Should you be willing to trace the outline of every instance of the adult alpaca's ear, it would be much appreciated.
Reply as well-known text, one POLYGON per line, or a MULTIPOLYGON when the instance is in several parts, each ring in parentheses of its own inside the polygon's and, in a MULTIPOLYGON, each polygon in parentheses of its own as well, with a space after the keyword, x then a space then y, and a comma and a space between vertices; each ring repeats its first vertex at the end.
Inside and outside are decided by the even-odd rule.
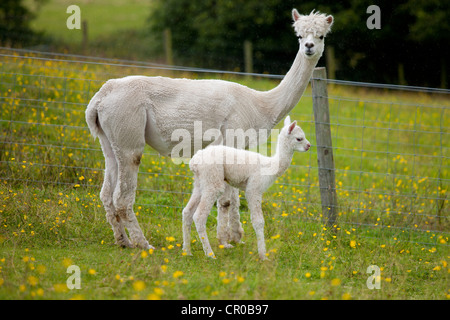
POLYGON ((285 127, 291 124, 290 116, 288 115, 285 119, 284 121, 284 125, 285 127))
POLYGON ((301 16, 297 10, 297 9, 294 8, 292 11, 292 15, 294 22, 298 20, 300 17, 301 16))

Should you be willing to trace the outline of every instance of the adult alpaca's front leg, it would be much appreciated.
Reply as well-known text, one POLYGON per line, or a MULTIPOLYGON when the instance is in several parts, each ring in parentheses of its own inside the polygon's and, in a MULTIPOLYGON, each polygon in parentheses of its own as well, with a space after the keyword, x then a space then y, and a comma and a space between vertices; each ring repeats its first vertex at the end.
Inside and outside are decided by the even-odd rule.
POLYGON ((239 207, 240 203, 239 198, 239 190, 227 184, 225 186, 225 191, 221 197, 217 201, 218 212, 217 221, 217 237, 220 244, 226 247, 233 247, 229 242, 239 243, 243 235, 243 230, 240 221, 239 207))

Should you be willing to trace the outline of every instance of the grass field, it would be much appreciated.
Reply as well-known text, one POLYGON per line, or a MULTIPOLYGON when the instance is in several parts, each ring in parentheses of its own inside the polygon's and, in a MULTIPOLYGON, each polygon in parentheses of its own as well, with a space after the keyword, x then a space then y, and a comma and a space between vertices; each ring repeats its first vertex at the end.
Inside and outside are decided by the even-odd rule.
POLYGON ((149 33, 147 21, 150 11, 151 1, 141 0, 133 0, 129 1, 121 0, 98 0, 94 1, 84 0, 75 2, 68 0, 54 0, 46 1, 42 6, 36 7, 35 1, 27 0, 23 1, 29 9, 36 14, 36 18, 31 21, 30 25, 34 30, 42 33, 44 37, 43 44, 38 48, 45 51, 68 52, 96 56, 104 56, 127 59, 156 61, 163 56, 162 49, 154 37, 162 36, 149 33), (66 13, 69 5, 77 5, 80 9, 81 29, 69 29, 66 24, 73 12, 66 13))
MULTIPOLYGON (((71 30, 66 27, 66 22, 71 14, 66 12, 69 6, 75 4, 80 7, 81 15, 81 20, 88 22, 88 38, 94 42, 100 38, 125 30, 139 29, 145 27, 145 22, 149 14, 150 1, 140 0, 133 0, 129 1, 123 0, 99 0, 93 1, 87 0, 83 0, 75 2, 68 0, 52 0, 47 2, 38 10, 36 19, 32 21, 31 27, 35 30, 40 31, 44 31, 50 36, 71 44, 79 44, 82 40, 82 31, 74 29, 71 30)), ((33 2, 29 2, 27 6, 33 10, 33 2)))
MULTIPOLYGON (((106 79, 132 74, 160 75, 154 70, 36 59, 31 55, 27 58, 2 57, 0 89, 1 94, 0 201, 0 299, 450 299, 448 187, 449 171, 449 99, 445 96, 333 86, 329 88, 340 220, 332 228, 322 224, 315 147, 305 154, 296 154, 291 167, 265 194, 263 209, 266 223, 265 232, 269 261, 258 261, 255 237, 244 197, 241 193, 241 219, 245 231, 244 242, 231 249, 220 249, 215 238, 215 212, 208 221, 208 231, 217 260, 206 259, 196 233, 193 229, 193 257, 182 255, 181 211, 190 196, 192 176, 187 166, 174 164, 147 147, 141 165, 135 210, 144 233, 157 250, 121 249, 116 246, 99 197, 103 174, 103 157, 98 144, 90 136, 84 120, 84 110, 89 100, 106 79), (67 267, 77 265, 81 271, 81 289, 70 290, 66 284, 68 278, 67 267), (369 265, 377 265, 381 271, 381 288, 372 290, 367 287, 369 265)), ((291 114, 291 118, 299 120, 309 140, 315 144, 310 88, 291 114)), ((273 88, 278 83, 273 80, 213 75, 263 90, 273 88)), ((165 75, 198 78, 202 75, 190 73, 166 73, 165 75)))

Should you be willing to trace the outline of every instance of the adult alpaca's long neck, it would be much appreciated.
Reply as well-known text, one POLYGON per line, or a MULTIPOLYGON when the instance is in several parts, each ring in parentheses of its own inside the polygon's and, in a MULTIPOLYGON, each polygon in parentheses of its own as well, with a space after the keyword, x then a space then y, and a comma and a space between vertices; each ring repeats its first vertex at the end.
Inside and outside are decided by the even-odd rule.
POLYGON ((277 123, 291 111, 299 101, 308 84, 320 56, 317 58, 307 59, 299 50, 293 64, 288 72, 279 85, 273 89, 265 93, 267 101, 270 103, 269 109, 272 113, 272 118, 275 119, 275 123, 277 123))

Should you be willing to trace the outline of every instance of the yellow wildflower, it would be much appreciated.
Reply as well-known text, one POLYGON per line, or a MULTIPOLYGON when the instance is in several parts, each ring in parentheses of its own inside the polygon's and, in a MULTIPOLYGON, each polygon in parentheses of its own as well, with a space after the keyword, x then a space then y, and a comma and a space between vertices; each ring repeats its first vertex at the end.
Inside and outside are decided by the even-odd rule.
POLYGON ((339 286, 341 284, 341 280, 337 278, 331 280, 331 285, 334 286, 339 286))
POLYGON ((133 282, 133 289, 136 291, 140 291, 144 290, 146 286, 144 282, 140 280, 137 280, 133 282))

